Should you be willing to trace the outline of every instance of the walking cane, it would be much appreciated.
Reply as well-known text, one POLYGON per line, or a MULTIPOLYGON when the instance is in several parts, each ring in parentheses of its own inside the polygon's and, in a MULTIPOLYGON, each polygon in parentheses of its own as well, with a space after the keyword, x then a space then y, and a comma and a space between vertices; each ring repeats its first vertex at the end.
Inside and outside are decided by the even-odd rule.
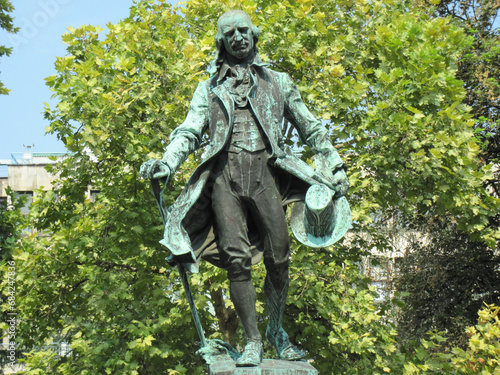
MULTIPOLYGON (((180 263, 176 262, 177 267, 179 272, 184 290, 188 301, 195 325, 197 331, 201 342, 201 347, 207 346, 207 343, 201 323, 191 290, 189 284, 187 274, 184 266, 180 263)), ((163 197, 163 193, 165 188, 167 184, 164 185, 163 190, 160 186, 160 183, 158 179, 151 179, 152 187, 162 218, 165 227, 167 221, 168 213, 163 197)))

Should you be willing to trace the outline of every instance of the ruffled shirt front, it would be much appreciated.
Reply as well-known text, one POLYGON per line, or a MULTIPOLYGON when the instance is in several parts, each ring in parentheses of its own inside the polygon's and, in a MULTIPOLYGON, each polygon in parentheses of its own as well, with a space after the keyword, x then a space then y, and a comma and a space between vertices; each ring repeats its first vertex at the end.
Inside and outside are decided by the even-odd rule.
POLYGON ((237 107, 242 108, 248 104, 248 96, 251 91, 256 85, 257 80, 254 68, 256 66, 265 66, 269 65, 262 62, 257 54, 255 54, 250 63, 230 65, 226 60, 222 63, 219 73, 218 82, 219 84, 223 84, 230 94, 237 107))

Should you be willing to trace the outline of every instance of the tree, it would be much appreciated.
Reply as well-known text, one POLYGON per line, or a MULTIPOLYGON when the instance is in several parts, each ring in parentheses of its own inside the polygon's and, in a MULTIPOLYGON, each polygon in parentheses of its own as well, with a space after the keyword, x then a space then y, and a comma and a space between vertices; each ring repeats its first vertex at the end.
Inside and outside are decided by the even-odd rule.
MULTIPOLYGON (((498 134, 500 123, 500 105, 498 99, 500 95, 500 48, 498 43, 499 29, 496 25, 499 8, 498 3, 492 0, 469 1, 444 0, 433 6, 429 1, 423 1, 438 17, 450 17, 457 24, 464 28, 469 36, 469 43, 459 60, 457 77, 464 82, 466 91, 464 102, 472 108, 471 113, 476 121, 476 133, 481 142, 483 153, 482 157, 488 162, 499 163, 500 159, 500 138, 498 134)), ((486 182, 495 196, 500 197, 498 171, 496 177, 486 182)))
MULTIPOLYGON (((489 248, 480 242, 473 241, 463 232, 458 229, 454 220, 447 215, 433 214, 406 224, 419 232, 425 243, 415 243, 409 247, 410 256, 404 259, 398 282, 400 291, 411 293, 405 299, 407 304, 400 318, 400 333, 407 339, 423 338, 429 329, 448 330, 452 342, 465 344, 464 328, 475 320, 476 312, 483 302, 492 303, 499 300, 493 285, 497 282, 498 274, 495 270, 495 265, 498 261, 494 248, 498 249, 498 245, 492 240, 489 248)), ((458 60, 457 78, 463 81, 466 92, 463 102, 471 108, 470 113, 474 121, 475 133, 482 151, 478 154, 479 162, 498 165, 499 148, 498 127, 499 123, 498 98, 500 94, 500 87, 498 79, 500 73, 498 39, 498 29, 494 26, 498 13, 498 6, 492 1, 462 1, 446 0, 441 2, 427 1, 421 2, 434 17, 446 17, 464 29, 468 36, 468 41, 458 60)), ((498 182, 498 170, 495 166, 496 171, 492 178, 484 182, 492 196, 499 197, 498 182)), ((490 216, 489 225, 493 228, 499 228, 499 214, 490 216)))
MULTIPOLYGON (((14 28, 13 19, 10 14, 14 9, 12 5, 10 0, 0 0, 0 28, 10 33, 15 33, 19 30, 15 26, 14 28)), ((0 58, 5 55, 5 56, 9 56, 13 48, 0 45, 0 58)), ((8 94, 9 90, 0 82, 0 94, 8 94)))
POLYGON ((9 186, 6 189, 7 198, 0 200, 0 248, 2 251, 0 254, 0 263, 12 257, 12 251, 18 241, 20 240, 22 231, 27 226, 27 217, 21 213, 21 208, 23 208, 27 201, 27 196, 23 195, 18 195, 9 186))
MULTIPOLYGON (((297 84, 310 109, 323 119, 349 168, 354 226, 350 243, 338 245, 326 251, 313 251, 293 242, 292 268, 293 279, 289 312, 290 334, 326 373, 334 365, 339 373, 381 373, 389 369, 396 349, 394 331, 382 323, 366 280, 358 274, 355 264, 367 246, 364 233, 375 230, 370 221, 374 213, 397 207, 406 215, 424 216, 431 208, 451 216, 463 228, 494 242, 496 232, 485 230, 490 215, 497 211, 499 202, 487 194, 481 186, 491 174, 488 165, 477 165, 479 147, 473 138, 473 122, 462 103, 464 91, 456 77, 455 61, 465 47, 465 33, 445 20, 431 19, 408 2, 307 0, 293 1, 189 1, 175 8, 161 1, 144 0, 131 7, 130 16, 116 25, 108 24, 108 35, 99 38, 100 28, 89 26, 69 30, 62 38, 67 45, 67 56, 56 58, 57 74, 46 79, 59 103, 45 109, 49 132, 57 134, 72 155, 49 169, 60 176, 55 192, 35 201, 32 212, 37 229, 52 233, 51 237, 28 238, 16 256, 21 265, 18 273, 23 316, 19 336, 26 347, 37 346, 57 335, 71 344, 72 354, 60 359, 46 352, 33 352, 29 361, 32 371, 55 374, 136 373, 201 373, 204 367, 194 356, 197 340, 177 274, 165 264, 166 251, 158 244, 163 229, 148 183, 137 178, 142 161, 160 156, 172 130, 183 120, 196 84, 207 77, 206 68, 213 57, 216 20, 226 9, 243 8, 261 29, 259 48, 263 60, 269 61, 274 69, 287 72, 297 84), (85 197, 88 187, 101 192, 94 203, 85 197)), ((227 289, 224 272, 202 263, 201 273, 190 277, 203 324, 209 338, 223 338, 217 327, 221 326, 227 339, 237 343, 242 333, 234 330, 233 318, 219 309, 216 317, 211 314, 208 295, 223 297, 227 289)), ((182 166, 164 195, 168 205, 176 197, 199 160, 195 154, 182 166)), ((214 306, 231 311, 231 302, 220 298, 214 306)), ((262 267, 255 267, 255 283, 263 282, 262 267)), ((297 138, 292 131, 286 141, 295 146, 297 138)))
POLYGON ((477 318, 477 312, 486 304, 500 304, 500 293, 498 286, 500 282, 499 257, 495 251, 479 241, 471 241, 467 234, 457 230, 455 226, 446 221, 436 221, 425 229, 430 229, 429 235, 415 240, 409 247, 408 253, 401 263, 400 275, 397 281, 399 290, 409 294, 404 298, 405 304, 398 322, 398 330, 403 341, 417 341, 425 338, 429 331, 446 331, 449 342, 456 346, 464 346, 468 343, 464 332, 467 327, 474 324, 477 318))
MULTIPOLYGON (((21 238, 23 229, 25 229, 27 224, 27 217, 21 213, 21 209, 25 206, 27 199, 25 195, 18 196, 10 187, 6 187, 6 191, 7 199, 0 199, 0 269, 3 277, 0 283, 1 287, 1 300, 5 302, 6 311, 11 312, 16 311, 15 275, 16 265, 12 256, 21 238), (13 310, 8 310, 11 306, 13 310)), ((8 358, 8 351, 2 351, 0 355, 0 368, 4 368, 7 364, 11 362, 8 358)), ((12 316, 5 315, 5 320, 0 323, 0 329, 4 330, 8 330, 9 326, 5 321, 12 316)))
POLYGON ((464 332, 468 338, 468 344, 466 349, 458 347, 449 348, 450 344, 445 337, 436 332, 431 333, 429 339, 422 342, 404 366, 404 373, 413 375, 430 373, 451 375, 462 374, 493 374, 498 371, 500 363, 498 356, 500 333, 500 322, 498 315, 500 307, 492 305, 486 305, 478 313, 477 324, 467 327, 464 332))

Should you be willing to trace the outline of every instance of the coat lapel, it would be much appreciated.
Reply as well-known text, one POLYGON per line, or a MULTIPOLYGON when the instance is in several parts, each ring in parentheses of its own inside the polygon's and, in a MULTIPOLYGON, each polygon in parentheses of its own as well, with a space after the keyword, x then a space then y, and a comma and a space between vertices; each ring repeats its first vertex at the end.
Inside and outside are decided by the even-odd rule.
POLYGON ((259 122, 267 136, 274 150, 274 146, 279 144, 279 141, 276 136, 276 129, 273 128, 279 125, 274 121, 278 108, 278 104, 274 98, 272 85, 265 73, 257 74, 257 83, 256 88, 249 97, 250 104, 259 122))
POLYGON ((212 117, 212 126, 214 126, 214 138, 215 144, 210 148, 209 157, 216 155, 225 145, 231 133, 232 126, 234 119, 234 103, 227 89, 223 85, 219 85, 212 88, 212 92, 220 99, 222 106, 218 103, 213 103, 219 108, 211 107, 212 115, 218 112, 221 116, 225 109, 227 120, 220 117, 217 119, 212 117))
POLYGON ((234 104, 227 89, 222 85, 217 85, 219 86, 215 86, 212 90, 222 102, 226 111, 228 116, 229 124, 232 124, 233 120, 234 112, 234 104))

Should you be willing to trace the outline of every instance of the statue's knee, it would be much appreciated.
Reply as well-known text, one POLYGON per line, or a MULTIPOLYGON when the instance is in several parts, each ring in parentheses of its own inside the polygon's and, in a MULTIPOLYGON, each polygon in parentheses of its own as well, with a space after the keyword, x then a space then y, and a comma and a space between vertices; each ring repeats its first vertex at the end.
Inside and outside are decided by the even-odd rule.
POLYGON ((287 272, 289 267, 289 259, 288 255, 280 258, 272 256, 264 257, 264 262, 267 272, 270 273, 272 272, 279 273, 287 272))
POLYGON ((232 281, 245 281, 251 279, 251 258, 247 259, 242 259, 238 258, 233 260, 226 268, 228 279, 232 281))
POLYGON ((290 246, 288 241, 288 237, 283 241, 274 241, 273 243, 269 243, 266 247, 264 251, 264 260, 266 267, 268 266, 277 265, 288 264, 289 260, 290 252, 290 246))

